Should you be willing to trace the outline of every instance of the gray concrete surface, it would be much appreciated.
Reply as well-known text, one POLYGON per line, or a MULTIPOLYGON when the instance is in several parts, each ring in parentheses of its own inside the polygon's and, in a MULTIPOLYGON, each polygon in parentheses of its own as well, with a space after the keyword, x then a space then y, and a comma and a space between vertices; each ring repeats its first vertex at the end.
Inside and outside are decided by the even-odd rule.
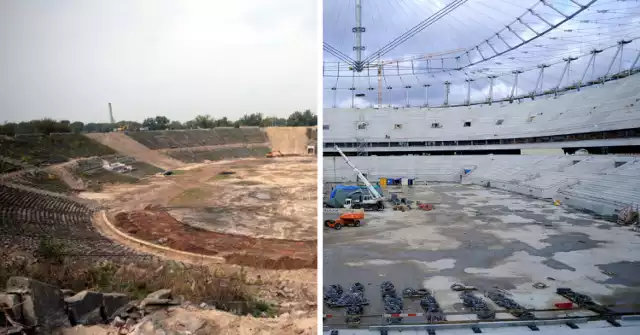
MULTIPOLYGON (((557 287, 570 287, 575 291, 588 294, 601 303, 640 303, 640 234, 610 222, 596 219, 587 214, 556 206, 551 203, 498 190, 470 185, 448 184, 435 184, 408 188, 389 188, 388 192, 402 192, 407 198, 434 204, 435 209, 429 212, 418 210, 399 212, 388 209, 383 212, 368 212, 363 224, 360 228, 324 229, 324 285, 341 284, 347 289, 351 283, 358 281, 366 286, 366 295, 373 303, 364 310, 369 316, 383 313, 379 284, 387 279, 396 285, 399 293, 404 287, 425 288, 432 290, 445 312, 465 312, 457 293, 450 290, 450 286, 457 282, 475 286, 482 291, 496 287, 508 290, 516 301, 527 308, 542 309, 553 308, 553 303, 565 300, 554 293, 557 287), (538 281, 547 284, 548 288, 539 290, 531 286, 538 281)), ((405 300, 405 313, 421 312, 418 302, 405 300)), ((343 322, 342 311, 325 308, 323 312, 339 316, 324 323, 343 322)), ((365 325, 380 323, 379 316, 363 319, 365 325)), ((404 319, 408 322, 421 322, 417 319, 404 319)), ((454 316, 448 320, 470 317, 454 316)))

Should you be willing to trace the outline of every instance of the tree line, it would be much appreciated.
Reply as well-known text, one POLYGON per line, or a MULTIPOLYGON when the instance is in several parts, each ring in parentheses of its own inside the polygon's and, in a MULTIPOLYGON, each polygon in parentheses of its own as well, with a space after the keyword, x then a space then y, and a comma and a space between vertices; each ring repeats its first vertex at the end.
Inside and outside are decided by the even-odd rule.
POLYGON ((144 119, 141 123, 136 121, 121 121, 114 123, 93 123, 73 122, 66 120, 59 121, 51 119, 34 120, 16 123, 10 123, 6 122, 0 126, 0 134, 10 136, 25 134, 75 133, 111 132, 115 129, 122 129, 130 131, 149 130, 207 129, 218 127, 235 127, 248 126, 267 127, 290 126, 317 126, 317 116, 308 109, 303 112, 297 111, 291 114, 287 118, 265 117, 260 113, 247 114, 238 120, 232 121, 225 117, 217 119, 209 115, 198 115, 194 119, 185 122, 173 121, 164 116, 157 116, 144 119))

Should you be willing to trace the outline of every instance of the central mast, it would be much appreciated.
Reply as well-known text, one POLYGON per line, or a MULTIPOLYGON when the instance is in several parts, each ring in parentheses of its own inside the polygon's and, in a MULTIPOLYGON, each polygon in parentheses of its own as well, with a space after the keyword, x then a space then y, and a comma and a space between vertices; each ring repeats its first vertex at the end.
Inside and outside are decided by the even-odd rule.
POLYGON ((365 31, 365 29, 362 25, 362 0, 355 0, 355 12, 356 26, 352 28, 352 31, 355 35, 355 45, 353 49, 356 53, 356 60, 354 69, 356 72, 360 72, 364 69, 364 65, 362 61, 362 53, 365 49, 365 46, 362 45, 362 35, 365 31))

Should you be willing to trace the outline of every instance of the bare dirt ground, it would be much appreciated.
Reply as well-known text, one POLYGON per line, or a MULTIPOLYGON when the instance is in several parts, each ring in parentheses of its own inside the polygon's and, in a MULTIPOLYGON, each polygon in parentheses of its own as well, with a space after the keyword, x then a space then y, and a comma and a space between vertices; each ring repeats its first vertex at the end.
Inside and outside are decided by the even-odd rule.
POLYGON ((159 244, 175 249, 189 252, 222 257, 229 263, 259 268, 282 269, 317 268, 316 243, 312 241, 301 241, 277 239, 263 239, 240 235, 222 234, 187 225, 175 219, 166 211, 149 208, 143 211, 123 212, 116 214, 114 223, 120 230, 138 238, 148 241, 154 241, 159 244))
POLYGON ((307 145, 309 144, 309 140, 307 137, 307 127, 267 127, 266 131, 272 150, 281 152, 284 154, 301 154, 303 155, 307 153, 307 145))
POLYGON ((316 283, 316 159, 289 157, 271 159, 263 158, 190 165, 181 168, 172 176, 154 176, 147 179, 149 183, 132 185, 106 185, 101 193, 82 192, 79 197, 92 199, 109 209, 107 215, 110 221, 128 235, 163 247, 214 256, 208 259, 194 259, 178 253, 150 250, 114 234, 109 234, 99 220, 94 221, 98 229, 110 238, 130 247, 187 263, 209 264, 227 273, 237 272, 243 266, 248 277, 262 285, 261 293, 264 298, 306 310, 315 309, 316 283), (212 258, 224 258, 223 263, 212 258), (218 174, 225 171, 235 174, 218 174), (283 295, 283 287, 289 292, 283 295))
POLYGON ((114 133, 97 133, 85 134, 89 137, 104 145, 108 146, 121 153, 128 156, 133 157, 140 161, 165 169, 169 169, 176 168, 184 164, 181 162, 150 149, 122 133, 112 132, 114 133))
POLYGON ((106 185, 104 190, 99 194, 87 192, 81 193, 81 197, 93 199, 111 209, 110 213, 142 211, 150 213, 149 208, 153 208, 153 212, 163 211, 186 225, 213 232, 265 238, 316 241, 316 168, 315 159, 296 157, 269 159, 247 159, 209 164, 196 164, 192 169, 188 166, 179 170, 172 176, 156 176, 148 178, 144 185, 106 185), (234 173, 226 175, 220 173, 226 171, 234 173))

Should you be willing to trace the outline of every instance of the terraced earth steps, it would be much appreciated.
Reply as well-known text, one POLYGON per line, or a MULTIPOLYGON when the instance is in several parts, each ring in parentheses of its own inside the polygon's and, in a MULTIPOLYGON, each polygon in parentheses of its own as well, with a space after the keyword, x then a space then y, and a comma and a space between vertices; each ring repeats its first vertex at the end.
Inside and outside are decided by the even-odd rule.
MULTIPOLYGON (((98 204, 94 201, 86 199, 78 198, 69 195, 36 188, 24 185, 8 182, 3 183, 5 184, 0 184, 0 186, 4 186, 12 188, 17 190, 21 190, 33 193, 44 195, 50 197, 54 197, 66 199, 79 204, 87 207, 93 210, 99 209, 98 204)), ((0 204, 3 204, 2 199, 0 195, 0 204)))
POLYGON ((32 253, 38 251, 44 239, 53 241, 58 245, 62 245, 62 251, 65 255, 86 256, 94 255, 124 257, 130 257, 140 255, 140 253, 118 244, 102 236, 93 226, 92 217, 95 210, 56 193, 39 190, 31 191, 27 187, 15 185, 0 185, 0 244, 2 250, 27 252, 32 253))
POLYGON ((72 190, 68 185, 58 174, 39 169, 34 169, 22 173, 11 178, 12 183, 23 185, 47 191, 66 194, 71 192, 72 190))
POLYGON ((39 166, 46 166, 66 162, 73 158, 98 156, 115 154, 114 150, 91 139, 80 134, 53 134, 49 135, 22 135, 14 137, 0 137, 0 156, 16 160, 28 165, 39 166))
POLYGON ((162 149, 170 149, 207 146, 216 145, 241 144, 252 144, 268 142, 268 138, 261 128, 253 127, 230 128, 220 127, 222 128, 190 130, 156 131, 129 132, 128 136, 137 141, 148 148, 157 150, 162 149))
POLYGON ((90 138, 103 144, 115 150, 120 153, 134 158, 138 161, 144 162, 163 169, 174 169, 183 165, 183 163, 170 157, 168 157, 159 152, 152 150, 144 145, 123 133, 113 132, 115 133, 97 133, 85 134, 90 138))
POLYGON ((7 173, 19 171, 23 169, 30 168, 31 166, 20 161, 16 159, 5 157, 0 156, 0 173, 7 173))
POLYGON ((213 149, 204 148, 176 149, 167 151, 167 155, 177 159, 186 163, 200 163, 206 160, 213 161, 236 159, 252 157, 264 157, 270 151, 269 147, 262 145, 250 145, 248 146, 222 146, 208 147, 213 149))

